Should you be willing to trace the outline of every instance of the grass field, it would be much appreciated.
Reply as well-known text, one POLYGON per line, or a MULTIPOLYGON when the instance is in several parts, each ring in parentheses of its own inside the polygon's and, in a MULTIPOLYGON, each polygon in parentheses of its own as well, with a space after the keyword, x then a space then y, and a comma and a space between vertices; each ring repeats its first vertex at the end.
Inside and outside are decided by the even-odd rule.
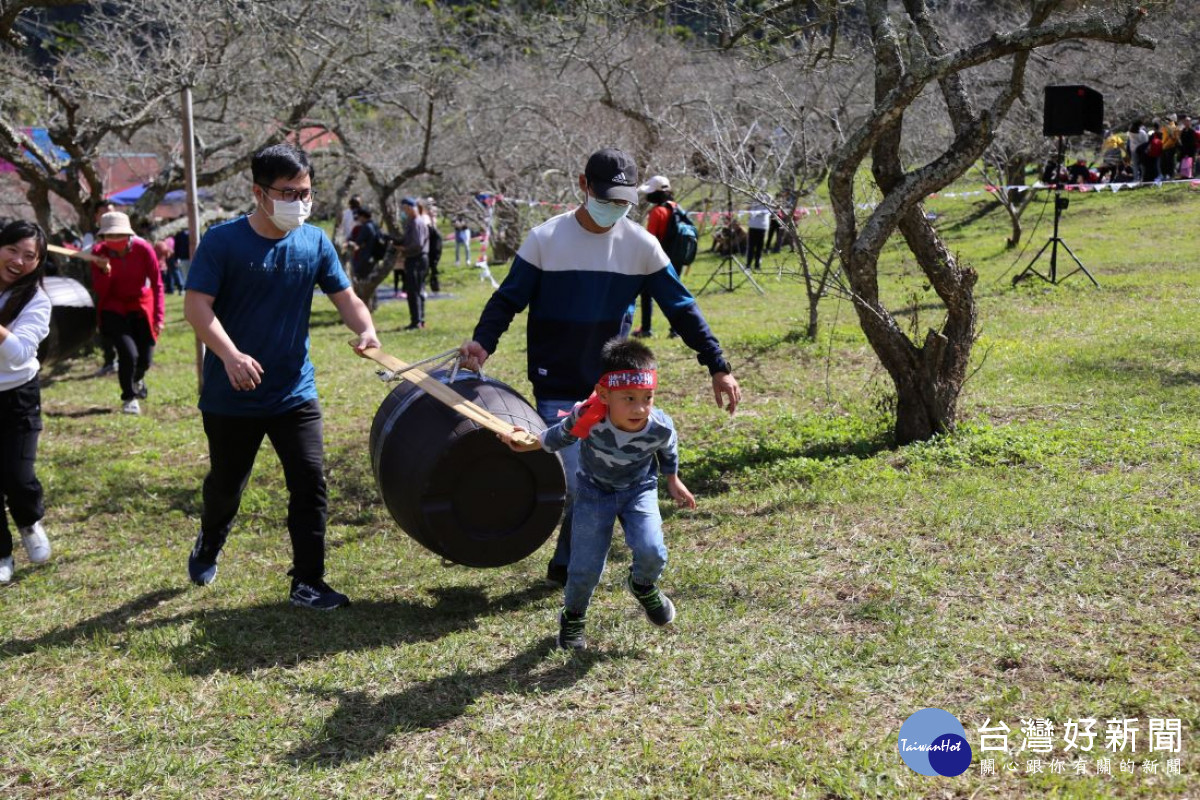
MULTIPOLYGON (((763 294, 706 292, 699 301, 732 360, 747 397, 733 420, 714 408, 705 373, 678 340, 651 339, 662 360, 660 402, 681 428, 682 476, 700 500, 696 512, 665 512, 671 562, 662 584, 680 610, 671 630, 652 629, 619 584, 629 557, 618 545, 589 617, 589 650, 574 657, 551 648, 560 596, 540 585, 550 546, 515 566, 488 571, 446 566, 402 533, 379 503, 366 446, 371 419, 388 390, 346 346, 348 335, 323 297, 314 302, 313 352, 325 415, 331 507, 328 581, 356 601, 347 611, 322 616, 287 606, 286 490, 272 451, 264 447, 213 587, 190 587, 184 565, 198 522, 206 449, 195 399, 192 335, 173 296, 142 417, 120 415, 116 379, 92 377, 94 356, 46 376, 39 474, 46 488, 53 561, 30 568, 19 551, 17 580, 0 594, 0 798, 561 797, 999 798, 1200 796, 1197 470, 1200 465, 1200 369, 1195 310, 1200 299, 1199 192, 1177 187, 1073 197, 1061 234, 1102 284, 1097 290, 1080 274, 1058 286, 1009 282, 1050 233, 1048 211, 1021 262, 1002 248, 1008 227, 1000 212, 962 226, 983 198, 936 198, 929 203, 954 250, 979 269, 980 337, 957 434, 897 450, 889 444, 891 386, 858 332, 850 304, 829 297, 816 343, 797 338, 806 316, 802 287, 769 256, 763 294), (897 755, 900 724, 926 706, 949 710, 964 724, 975 762, 959 778, 923 777, 897 755), (1151 751, 1151 719, 1181 722, 1180 752, 1151 751), (1097 719, 1091 752, 1065 749, 1064 722, 1097 719), (1136 751, 1106 749, 1108 720, 1132 720, 1136 751), (1034 720, 1053 722, 1052 752, 1020 748, 1034 720), (984 721, 1009 726, 1008 753, 979 749, 984 721)), ((466 339, 490 290, 468 269, 447 268, 453 299, 430 301, 428 331, 407 334, 404 304, 385 302, 375 316, 386 349, 410 361, 447 349, 466 339)), ((937 308, 898 249, 885 261, 887 292, 917 332, 939 322, 937 308)), ((523 324, 518 320, 487 367, 526 394, 523 324)), ((717 264, 707 255, 687 279, 697 289, 717 264)))

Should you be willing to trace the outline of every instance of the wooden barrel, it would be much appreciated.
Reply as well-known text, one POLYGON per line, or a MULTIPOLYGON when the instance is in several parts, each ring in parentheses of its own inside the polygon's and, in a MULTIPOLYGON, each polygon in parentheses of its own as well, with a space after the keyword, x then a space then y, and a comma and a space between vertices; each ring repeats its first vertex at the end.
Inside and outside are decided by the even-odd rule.
POLYGON ((39 344, 38 357, 43 367, 70 357, 83 346, 91 342, 97 327, 97 315, 91 296, 83 284, 71 278, 56 276, 45 276, 42 284, 52 304, 49 335, 39 344))
MULTIPOLYGON (((477 425, 406 381, 401 383, 387 396, 374 417, 370 438, 372 468, 382 498, 392 517, 409 536, 433 552, 455 563, 475 567, 497 567, 517 562, 536 551, 554 531, 564 508, 566 485, 560 458, 543 450, 517 454, 497 439, 496 434, 477 425)), ((501 382, 464 371, 449 385, 458 393, 505 421, 536 433, 546 428, 535 409, 510 387, 501 382)), ((432 376, 448 384, 446 371, 433 372, 432 376)))

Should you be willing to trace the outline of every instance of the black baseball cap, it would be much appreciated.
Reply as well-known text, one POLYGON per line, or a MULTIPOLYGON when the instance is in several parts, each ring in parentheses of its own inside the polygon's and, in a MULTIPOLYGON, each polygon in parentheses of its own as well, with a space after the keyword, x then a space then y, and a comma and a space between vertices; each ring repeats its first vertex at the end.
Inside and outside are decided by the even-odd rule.
POLYGON ((597 197, 606 200, 623 200, 635 205, 638 201, 637 187, 638 179, 637 166, 633 159, 623 151, 612 148, 605 148, 594 153, 589 157, 585 169, 585 179, 597 197))

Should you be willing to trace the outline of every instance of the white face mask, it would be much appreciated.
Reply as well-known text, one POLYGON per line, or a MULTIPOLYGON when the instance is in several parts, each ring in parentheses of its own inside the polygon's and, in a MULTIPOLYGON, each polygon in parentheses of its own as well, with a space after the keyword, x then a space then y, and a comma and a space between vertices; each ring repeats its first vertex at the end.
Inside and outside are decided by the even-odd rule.
POLYGON ((280 200, 272 200, 274 211, 267 215, 274 225, 282 231, 289 232, 300 227, 311 214, 312 204, 311 199, 306 201, 299 200, 288 202, 280 200))
POLYGON ((589 195, 586 205, 588 214, 597 225, 602 228, 610 228, 627 215, 631 208, 630 204, 620 205, 613 203, 602 203, 589 195))

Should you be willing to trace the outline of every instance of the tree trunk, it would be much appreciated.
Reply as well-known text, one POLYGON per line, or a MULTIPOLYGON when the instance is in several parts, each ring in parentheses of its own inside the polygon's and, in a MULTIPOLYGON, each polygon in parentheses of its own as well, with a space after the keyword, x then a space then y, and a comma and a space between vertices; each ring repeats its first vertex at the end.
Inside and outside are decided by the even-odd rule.
POLYGON ((1006 249, 1014 249, 1019 245, 1023 232, 1019 215, 1014 207, 1010 206, 1006 206, 1010 217, 1011 229, 1010 237, 1006 241, 1006 249))
MULTIPOLYGON (((1028 202, 1029 192, 1013 188, 1006 190, 1007 201, 1004 205, 1010 217, 1011 229, 1011 236, 1006 242, 1006 249, 1012 249, 1019 245, 1023 232, 1021 222, 1021 216, 1028 202)), ((1023 154, 1014 156, 1007 161, 1005 174, 1006 186, 1025 186, 1025 174, 1026 158, 1023 154)))
POLYGON ((399 246, 393 243, 389 245, 385 256, 376 263, 372 271, 366 278, 360 279, 351 275, 352 284, 354 292, 367 306, 372 313, 377 309, 376 295, 378 286, 395 270, 399 257, 399 246))

